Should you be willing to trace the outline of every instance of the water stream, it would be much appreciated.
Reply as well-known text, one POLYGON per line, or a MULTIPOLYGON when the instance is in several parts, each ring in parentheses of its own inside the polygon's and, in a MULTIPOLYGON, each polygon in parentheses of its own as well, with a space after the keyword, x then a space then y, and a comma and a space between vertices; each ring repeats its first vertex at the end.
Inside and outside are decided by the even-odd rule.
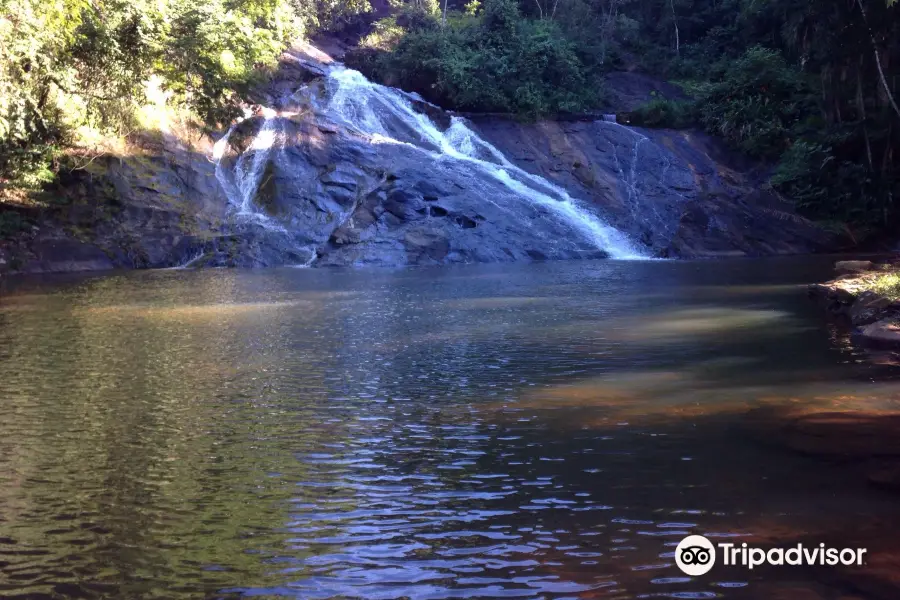
MULTIPOLYGON (((509 198, 541 207, 594 247, 606 251, 610 257, 620 259, 638 259, 647 257, 624 234, 608 224, 597 214, 562 188, 537 175, 529 173, 516 166, 498 150, 475 133, 462 118, 452 116, 449 127, 442 131, 426 114, 415 109, 409 94, 371 82, 360 73, 340 65, 333 65, 326 68, 326 87, 329 97, 323 102, 310 102, 320 119, 338 124, 376 144, 404 144, 422 152, 439 168, 453 168, 460 163, 466 165, 476 177, 498 182, 511 192, 509 198)), ((216 145, 213 158, 217 161, 217 177, 239 215, 254 216, 265 223, 266 219, 254 205, 253 199, 268 161, 273 160, 272 153, 284 152, 284 143, 279 141, 279 118, 274 110, 268 109, 252 143, 235 163, 230 174, 221 165, 233 127, 216 145)), ((512 213, 518 209, 513 205, 504 207, 512 213)))

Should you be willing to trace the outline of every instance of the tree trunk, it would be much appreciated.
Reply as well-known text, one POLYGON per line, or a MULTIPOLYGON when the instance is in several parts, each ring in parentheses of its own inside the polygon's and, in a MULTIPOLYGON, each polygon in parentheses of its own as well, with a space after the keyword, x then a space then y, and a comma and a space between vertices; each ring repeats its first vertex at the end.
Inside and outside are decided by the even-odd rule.
POLYGON ((672 13, 675 34, 676 54, 680 56, 680 37, 676 13, 675 14, 674 0, 670 0, 670 5, 672 13))
POLYGON ((900 117, 900 110, 894 98, 884 73, 881 62, 880 55, 874 34, 869 24, 865 10, 861 0, 856 0, 861 11, 864 23, 868 31, 870 39, 873 49, 880 80, 888 99, 896 114, 900 117))
POLYGON ((862 57, 860 57, 860 69, 857 70, 857 102, 860 120, 862 123, 868 162, 870 170, 874 172, 874 167, 870 139, 868 135, 866 122, 867 118, 865 107, 865 102, 862 89, 861 77, 862 63, 862 57))

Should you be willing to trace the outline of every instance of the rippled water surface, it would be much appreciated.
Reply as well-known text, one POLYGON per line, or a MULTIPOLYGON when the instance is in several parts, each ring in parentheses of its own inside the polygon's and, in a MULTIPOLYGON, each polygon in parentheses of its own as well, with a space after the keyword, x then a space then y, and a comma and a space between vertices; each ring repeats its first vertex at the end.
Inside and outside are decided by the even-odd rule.
POLYGON ((725 568, 691 580, 674 567, 674 545, 688 533, 790 542, 826 533, 839 537, 877 520, 900 522, 900 502, 850 476, 848 468, 790 452, 747 431, 743 416, 749 409, 800 404, 892 408, 897 401, 896 367, 855 350, 806 297, 802 284, 829 276, 830 259, 711 262, 592 262, 372 271, 266 270, 168 271, 6 282, 0 303, 0 597, 227 598, 243 595, 308 598, 841 598, 845 590, 820 572, 791 568, 753 572, 725 568))

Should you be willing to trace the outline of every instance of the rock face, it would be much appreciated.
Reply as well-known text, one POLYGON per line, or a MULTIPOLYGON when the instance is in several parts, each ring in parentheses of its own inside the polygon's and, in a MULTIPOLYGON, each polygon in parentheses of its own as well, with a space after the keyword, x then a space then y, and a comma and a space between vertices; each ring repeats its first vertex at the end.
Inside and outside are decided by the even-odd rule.
POLYGON ((654 98, 663 98, 677 100, 686 98, 684 94, 678 87, 645 74, 628 71, 614 71, 605 76, 605 86, 611 95, 610 102, 610 110, 631 112, 654 98))
POLYGON ((545 122, 527 126, 511 122, 488 121, 476 123, 477 130, 521 167, 540 174, 597 205, 614 225, 662 257, 699 257, 792 254, 815 251, 828 245, 828 237, 776 196, 762 190, 762 180, 754 165, 729 154, 718 141, 698 132, 632 128, 608 122, 545 122))
MULTIPOLYGON (((338 127, 307 120, 276 117, 274 126, 279 132, 279 147, 275 148, 262 190, 271 187, 263 207, 272 229, 288 231, 295 247, 309 251, 318 266, 436 264, 451 262, 491 262, 519 260, 601 257, 606 254, 551 208, 511 199, 514 195, 502 181, 485 176, 480 167, 463 161, 446 165, 423 156, 421 149, 403 144, 372 144, 370 140, 338 127)), ((223 168, 229 172, 238 155, 224 159, 223 168)))
POLYGON ((57 193, 66 199, 59 206, 30 217, 40 225, 4 244, 0 241, 0 259, 5 253, 7 262, 16 270, 28 272, 51 272, 175 266, 199 251, 200 247, 222 234, 218 227, 227 219, 227 203, 215 178, 215 170, 208 157, 212 145, 208 138, 202 138, 192 147, 173 136, 146 135, 133 138, 129 156, 96 158, 85 169, 61 173, 61 185, 57 193))
POLYGON ((496 118, 469 122, 448 114, 414 96, 369 83, 359 74, 334 64, 314 48, 286 55, 282 69, 252 100, 268 108, 232 127, 215 145, 208 137, 190 146, 174 138, 158 141, 139 156, 96 161, 90 173, 72 174, 67 190, 79 201, 55 214, 39 234, 23 236, 15 248, 0 249, 0 258, 26 272, 124 267, 313 265, 318 266, 379 265, 385 266, 606 257, 711 257, 813 252, 827 245, 828 237, 772 195, 760 190, 753 168, 727 155, 715 141, 697 133, 641 130, 603 122, 547 122, 528 125, 496 118))

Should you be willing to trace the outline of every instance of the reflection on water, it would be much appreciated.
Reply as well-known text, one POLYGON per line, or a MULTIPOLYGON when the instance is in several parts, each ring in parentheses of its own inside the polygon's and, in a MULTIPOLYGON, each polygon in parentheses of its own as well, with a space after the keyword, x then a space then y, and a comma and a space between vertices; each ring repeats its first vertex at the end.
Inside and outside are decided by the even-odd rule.
POLYGON ((85 279, 26 280, 6 285, 0 305, 0 587, 0 595, 57 598, 182 598, 260 595, 306 598, 575 598, 840 598, 843 586, 815 572, 715 570, 705 578, 685 578, 674 565, 674 545, 689 532, 787 543, 817 535, 851 535, 865 525, 900 521, 893 496, 868 489, 842 465, 830 465, 760 441, 744 424, 753 410, 900 409, 894 361, 861 354, 810 305, 800 284, 828 275, 826 258, 698 263, 582 263, 371 271, 163 271, 85 279))

